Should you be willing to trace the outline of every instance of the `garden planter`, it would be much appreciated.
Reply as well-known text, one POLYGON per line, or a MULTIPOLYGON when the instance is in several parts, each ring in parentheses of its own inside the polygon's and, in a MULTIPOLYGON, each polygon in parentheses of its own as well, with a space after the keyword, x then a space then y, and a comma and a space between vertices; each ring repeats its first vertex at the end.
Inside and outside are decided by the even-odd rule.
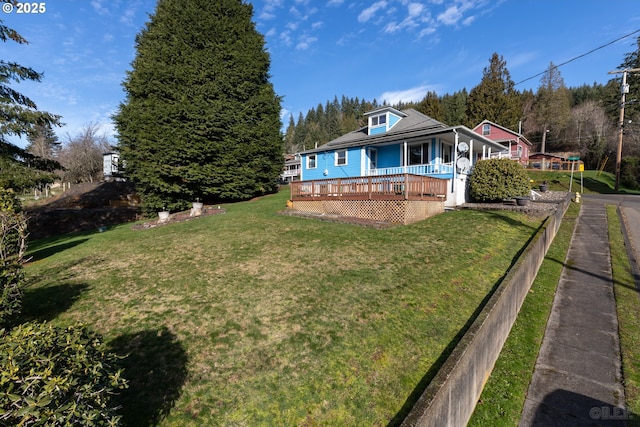
POLYGON ((203 203, 201 202, 192 202, 192 208, 190 214, 190 216, 200 216, 202 213, 203 207, 203 203))
POLYGON ((541 184, 539 187, 540 191, 543 192, 547 192, 548 190, 548 184, 541 184))
POLYGON ((516 204, 519 206, 527 206, 530 200, 530 198, 528 197, 516 197, 516 204))
POLYGON ((170 213, 169 211, 160 211, 159 213, 158 211, 159 221, 164 221, 168 220, 170 213))

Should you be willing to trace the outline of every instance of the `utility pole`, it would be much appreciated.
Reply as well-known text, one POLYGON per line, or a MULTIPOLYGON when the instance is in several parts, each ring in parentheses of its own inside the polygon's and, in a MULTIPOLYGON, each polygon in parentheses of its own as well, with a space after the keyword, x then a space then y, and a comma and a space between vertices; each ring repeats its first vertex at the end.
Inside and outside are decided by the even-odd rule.
POLYGON ((629 93, 629 86, 627 83, 627 73, 640 72, 640 68, 635 68, 633 69, 627 69, 610 71, 608 74, 618 74, 622 73, 621 101, 620 108, 619 131, 619 138, 617 152, 615 171, 615 191, 619 191, 620 175, 622 151, 624 126, 624 114, 626 98, 626 94, 629 93))
POLYGON ((542 157, 542 161, 541 170, 546 170, 546 159, 545 155, 546 149, 546 136, 549 131, 546 124, 544 126, 541 148, 542 157))

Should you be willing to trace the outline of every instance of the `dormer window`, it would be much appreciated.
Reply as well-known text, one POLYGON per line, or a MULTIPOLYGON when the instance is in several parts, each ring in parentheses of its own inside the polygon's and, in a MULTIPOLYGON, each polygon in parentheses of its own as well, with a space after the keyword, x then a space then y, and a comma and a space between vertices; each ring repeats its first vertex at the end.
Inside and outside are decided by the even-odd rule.
POLYGON ((384 115, 380 115, 371 117, 371 126, 381 126, 386 124, 386 114, 382 114, 384 115))
POLYGON ((487 123, 488 124, 483 124, 482 130, 482 134, 483 136, 490 135, 491 131, 491 125, 487 123))
POLYGON ((395 109, 391 107, 385 106, 370 112, 364 113, 364 114, 368 119, 368 135, 379 135, 390 131, 402 118, 407 117, 407 114, 395 109))

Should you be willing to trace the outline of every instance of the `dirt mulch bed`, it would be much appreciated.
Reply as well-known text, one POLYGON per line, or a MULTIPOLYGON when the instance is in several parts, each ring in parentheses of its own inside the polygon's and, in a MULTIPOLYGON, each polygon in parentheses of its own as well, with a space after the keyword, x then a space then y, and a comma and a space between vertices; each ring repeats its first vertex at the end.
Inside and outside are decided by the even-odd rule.
POLYGON ((137 230, 143 230, 173 223, 183 222, 198 218, 226 213, 226 210, 218 207, 208 206, 204 206, 199 214, 195 213, 192 214, 192 211, 184 211, 171 214, 168 219, 164 220, 159 219, 138 224, 133 224, 132 229, 137 230))

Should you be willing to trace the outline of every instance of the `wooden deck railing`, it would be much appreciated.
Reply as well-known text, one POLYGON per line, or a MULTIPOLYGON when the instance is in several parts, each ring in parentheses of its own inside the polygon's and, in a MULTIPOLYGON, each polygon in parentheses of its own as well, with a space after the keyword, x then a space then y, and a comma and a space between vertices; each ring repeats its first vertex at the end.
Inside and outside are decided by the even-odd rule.
POLYGON ((424 176, 408 174, 375 176, 299 181, 290 183, 291 201, 314 200, 443 200, 447 193, 447 180, 424 176))

